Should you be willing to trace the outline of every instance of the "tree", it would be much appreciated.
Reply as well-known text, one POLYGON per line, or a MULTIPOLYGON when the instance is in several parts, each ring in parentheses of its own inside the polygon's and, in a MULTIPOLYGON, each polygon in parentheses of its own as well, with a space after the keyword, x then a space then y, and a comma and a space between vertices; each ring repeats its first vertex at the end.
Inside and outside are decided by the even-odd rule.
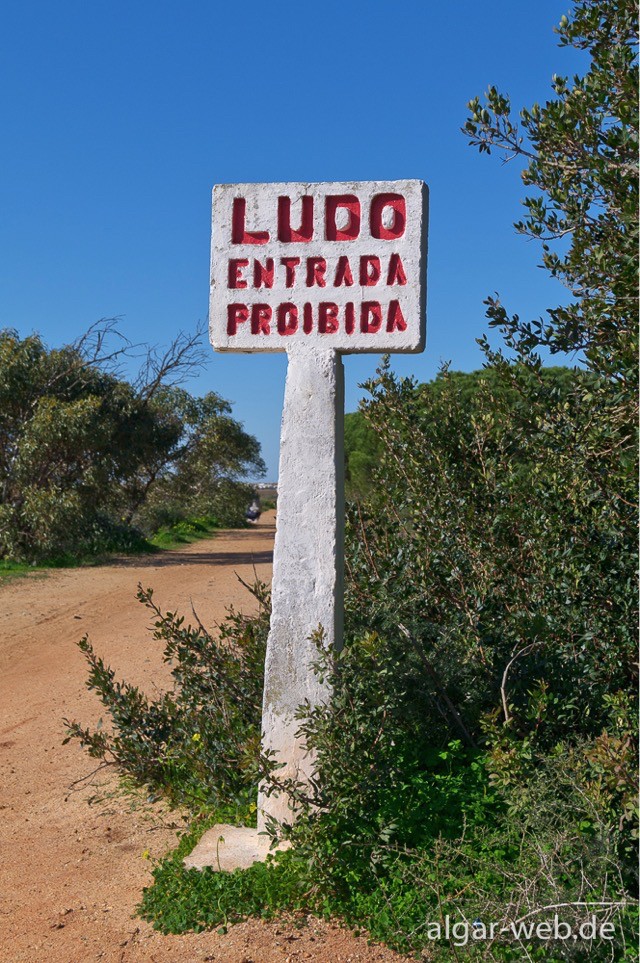
POLYGON ((487 299, 490 324, 501 329, 510 358, 481 339, 489 365, 472 396, 462 386, 473 377, 445 373, 432 388, 398 381, 385 370, 370 385, 372 399, 362 409, 382 451, 372 502, 353 516, 350 565, 353 581, 350 609, 363 625, 390 632, 394 621, 409 625, 473 735, 492 702, 507 730, 531 750, 533 740, 543 755, 557 740, 593 739, 607 728, 612 702, 626 700, 635 674, 635 601, 637 434, 637 173, 638 111, 637 4, 630 0, 583 1, 560 24, 561 47, 571 44, 590 53, 590 66, 584 77, 553 78, 554 101, 520 112, 520 123, 513 119, 509 99, 491 87, 484 107, 474 98, 464 130, 482 153, 497 148, 528 161, 522 179, 538 191, 523 202, 527 213, 515 229, 541 240, 544 266, 571 288, 573 303, 549 310, 548 319, 530 323, 509 315, 496 297, 487 299), (540 351, 546 348, 553 354, 577 353, 582 365, 558 382, 542 365, 540 351))
POLYGON ((546 347, 552 352, 580 352, 588 368, 621 385, 628 401, 637 391, 638 110, 638 5, 636 0, 585 0, 577 4, 570 18, 563 17, 557 30, 561 46, 572 46, 590 54, 590 68, 583 77, 553 76, 554 99, 521 111, 518 120, 513 117, 509 98, 490 86, 483 107, 478 96, 469 103, 471 113, 463 129, 481 152, 502 151, 506 159, 521 158, 528 162, 521 176, 525 185, 535 189, 524 201, 526 216, 515 225, 518 232, 542 241, 544 267, 569 288, 574 299, 569 305, 550 309, 547 318, 525 323, 516 315, 510 318, 498 299, 488 299, 490 324, 502 327, 508 345, 525 355, 546 347))
MULTIPOLYGON (((371 496, 374 475, 383 453, 380 437, 369 423, 364 410, 345 415, 345 447, 346 493, 349 499, 365 499, 371 496)), ((472 418, 479 395, 489 388, 501 395, 506 395, 512 404, 519 401, 519 394, 493 367, 469 373, 452 371, 446 365, 438 374, 435 380, 419 387, 424 419, 432 419, 436 410, 435 402, 443 392, 447 392, 454 381, 459 389, 459 404, 465 409, 468 418, 472 418)), ((562 397, 567 397, 573 389, 575 380, 572 370, 567 367, 556 366, 543 368, 539 374, 549 386, 553 386, 562 397)))
MULTIPOLYGON (((525 323, 518 315, 509 316, 497 297, 487 299, 489 324, 499 328, 518 362, 539 371, 541 349, 573 354, 595 377, 577 380, 569 402, 555 411, 538 410, 538 426, 529 442, 536 442, 543 484, 560 492, 567 504, 567 562, 587 583, 593 579, 592 618, 616 608, 618 617, 598 641, 603 661, 615 660, 627 670, 626 690, 633 678, 634 568, 637 549, 638 290, 638 0, 580 0, 558 26, 561 47, 572 46, 589 54, 589 67, 584 76, 553 76, 554 99, 521 111, 515 120, 508 97, 490 87, 483 107, 477 97, 468 104, 471 113, 463 129, 481 152, 501 151, 507 160, 524 158, 523 183, 535 191, 524 200, 525 217, 515 225, 517 231, 542 242, 542 265, 571 290, 571 303, 547 311, 547 318, 525 323), (615 544, 617 584, 610 583, 605 554, 615 544), (597 589, 598 580, 608 588, 604 596, 597 589)), ((510 371, 501 352, 491 350, 486 339, 481 340, 489 360, 508 376, 510 371)), ((595 672, 595 649, 589 659, 595 672)))
MULTIPOLYGON (((191 483, 196 484, 195 450, 208 438, 209 465, 199 462, 203 473, 233 487, 248 470, 263 471, 258 443, 231 419, 229 404, 211 392, 205 399, 194 399, 178 385, 202 363, 201 334, 179 335, 164 353, 145 348, 141 370, 133 384, 120 376, 121 362, 136 349, 120 336, 113 321, 95 324, 80 340, 59 349, 49 350, 37 334, 22 338, 12 330, 0 331, 0 555, 32 560, 93 551, 115 539, 121 548, 131 543, 131 523, 139 521, 142 507, 155 487, 170 486, 191 464, 191 483)), ((219 515, 221 521, 237 520, 239 510, 221 495, 215 503, 212 490, 206 513, 219 515)))
POLYGON ((129 428, 136 419, 136 399, 132 388, 101 367, 87 349, 88 341, 49 351, 36 334, 21 340, 15 331, 3 331, 0 336, 0 476, 2 480, 0 515, 0 542, 2 555, 35 558, 70 550, 75 541, 90 542, 98 519, 97 508, 104 505, 106 493, 131 471, 136 459, 135 448, 122 443, 123 436, 141 437, 129 428))
POLYGON ((260 454, 260 445, 254 437, 246 433, 241 425, 231 417, 231 405, 213 391, 200 398, 194 398, 183 390, 171 389, 160 394, 156 402, 167 417, 177 419, 181 429, 174 447, 162 464, 157 462, 147 473, 146 489, 150 495, 136 516, 145 529, 154 529, 157 525, 176 521, 187 516, 216 516, 227 524, 240 524, 243 520, 253 489, 242 480, 248 476, 261 477, 266 469, 260 454))

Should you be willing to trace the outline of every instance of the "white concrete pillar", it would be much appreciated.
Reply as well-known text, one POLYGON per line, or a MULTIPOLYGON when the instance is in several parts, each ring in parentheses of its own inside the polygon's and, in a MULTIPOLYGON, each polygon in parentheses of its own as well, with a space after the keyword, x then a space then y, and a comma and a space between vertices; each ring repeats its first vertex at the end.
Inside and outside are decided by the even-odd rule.
MULTIPOLYGON (((272 611, 266 658, 262 724, 264 749, 274 750, 286 767, 278 770, 278 776, 308 778, 313 770, 313 761, 295 734, 298 726, 293 713, 307 698, 313 705, 330 699, 328 685, 321 685, 309 666, 318 656, 308 636, 322 625, 327 646, 342 647, 343 601, 344 482, 344 383, 342 358, 333 348, 297 341, 288 348, 288 363, 281 434, 277 523, 274 553, 272 611)), ((292 822, 293 816, 285 794, 266 795, 260 790, 258 801, 258 831, 264 828, 266 814, 281 822, 292 822)))

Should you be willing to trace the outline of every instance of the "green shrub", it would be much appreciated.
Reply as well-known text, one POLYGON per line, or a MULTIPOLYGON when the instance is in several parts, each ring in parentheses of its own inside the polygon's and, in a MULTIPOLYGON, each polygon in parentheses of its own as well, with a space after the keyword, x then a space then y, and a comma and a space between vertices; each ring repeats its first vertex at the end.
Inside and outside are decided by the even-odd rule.
POLYGON ((251 589, 260 606, 260 614, 252 619, 230 610, 215 639, 197 619, 193 627, 175 613, 162 613, 154 601, 152 590, 138 588, 138 599, 151 610, 154 618, 154 638, 163 644, 163 660, 172 664, 174 688, 153 700, 129 683, 116 680, 115 673, 95 652, 86 636, 79 644, 89 663, 88 687, 96 692, 110 715, 110 725, 93 731, 67 719, 68 739, 77 737, 91 756, 112 764, 172 802, 188 806, 193 812, 227 803, 253 802, 257 786, 264 659, 269 616, 269 600, 264 584, 258 583, 251 589))
POLYGON ((209 536, 221 527, 217 518, 212 516, 198 518, 184 519, 162 527, 156 531, 150 540, 151 545, 161 548, 169 548, 182 544, 186 544, 209 536))
MULTIPOLYGON (((633 940, 637 882, 631 813, 623 802, 634 804, 633 756, 611 737, 601 748, 599 738, 579 741, 570 737, 545 756, 514 738, 506 752, 487 719, 487 735, 482 749, 466 748, 459 738, 437 748, 437 729, 432 728, 437 693, 429 695, 424 671, 394 642, 375 636, 351 644, 335 657, 318 648, 318 670, 333 686, 332 707, 306 707, 300 711, 301 729, 317 759, 317 778, 310 787, 299 787, 296 798, 303 811, 288 834, 314 895, 315 907, 341 916, 401 950, 420 950, 432 946, 426 927, 446 915, 461 921, 479 919, 507 926, 523 918, 548 919, 561 906, 560 918, 575 926, 595 911, 600 922, 609 919, 615 923, 615 958, 631 959, 633 940), (600 770, 597 762, 605 750, 617 749, 617 756, 600 770), (615 787, 600 777, 613 773, 613 761, 617 780, 615 787)), ((554 947, 555 959, 610 959, 611 943, 595 948, 572 944, 554 947)), ((622 704, 610 705, 609 733, 627 734, 630 721, 622 704)), ((491 949, 495 959, 519 959, 524 950, 506 935, 491 949)), ((532 942, 526 948, 533 958, 548 959, 548 948, 532 942)), ((452 950, 448 943, 441 948, 445 960, 452 950)), ((470 952, 481 956, 486 946, 470 952)))
MULTIPOLYGON (((397 948, 451 956, 451 942, 433 943, 427 926, 448 913, 452 920, 487 920, 507 925, 549 905, 608 900, 610 906, 597 908, 598 917, 616 922, 615 959, 625 959, 621 936, 632 939, 633 885, 624 819, 620 824, 620 786, 608 786, 605 767, 600 767, 598 739, 583 747, 559 745, 550 757, 534 761, 518 741, 507 744, 492 733, 493 745, 479 749, 446 736, 452 722, 442 718, 437 694, 419 656, 395 640, 372 634, 352 642, 337 656, 325 651, 319 634, 317 671, 328 677, 334 693, 331 707, 300 707, 300 726, 317 758, 318 777, 311 787, 289 786, 303 811, 289 834, 294 848, 266 864, 230 874, 185 870, 181 861, 196 840, 192 833, 154 869, 154 884, 145 891, 140 912, 166 933, 224 925, 250 915, 269 916, 294 908, 341 918, 397 948)), ((109 710, 113 732, 90 732, 73 723, 70 729, 96 757, 111 761, 156 792, 197 812, 215 810, 207 820, 196 819, 197 831, 220 819, 243 824, 255 820, 262 671, 269 605, 262 586, 257 589, 262 611, 250 620, 231 613, 216 642, 199 626, 191 629, 173 614, 162 615, 147 591, 139 594, 155 615, 155 636, 164 643, 164 656, 173 661, 174 691, 152 703, 136 689, 116 681, 85 641, 82 645, 91 667, 90 681, 109 710)), ((506 938, 491 947, 494 959, 517 960, 524 947, 506 938)), ((583 959, 584 946, 554 947, 555 959, 583 959)), ((566 905, 561 918, 574 924, 582 920, 580 907, 566 905)), ((628 724, 623 705, 610 705, 622 734, 628 724)), ((534 941, 523 944, 532 959, 549 959, 534 941)), ((610 959, 591 951, 590 959, 610 959)), ((481 947, 464 951, 479 956, 481 947)))

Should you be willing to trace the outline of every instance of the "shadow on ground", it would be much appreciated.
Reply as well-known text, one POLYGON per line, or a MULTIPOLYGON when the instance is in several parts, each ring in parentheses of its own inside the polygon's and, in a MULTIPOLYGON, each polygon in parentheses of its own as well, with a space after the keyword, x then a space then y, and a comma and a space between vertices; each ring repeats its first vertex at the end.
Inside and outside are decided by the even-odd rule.
POLYGON ((216 565, 235 565, 272 563, 273 552, 264 552, 246 553, 236 552, 221 553, 211 552, 193 553, 167 552, 162 554, 131 558, 119 559, 117 563, 119 567, 154 568, 160 568, 172 566, 197 565, 205 564, 216 565))
MULTIPOLYGON (((110 566, 145 568, 163 568, 172 566, 195 565, 247 565, 272 564, 273 552, 271 548, 260 551, 241 550, 242 542, 246 543, 247 529, 234 531, 224 531, 210 541, 211 549, 203 547, 199 549, 199 543, 192 543, 181 548, 155 552, 147 555, 129 556, 116 556, 109 559, 106 564, 110 566), (215 550, 223 540, 226 543, 238 541, 238 550, 215 550)), ((253 543, 257 541, 272 545, 273 541, 273 527, 255 528, 251 533, 253 543)))

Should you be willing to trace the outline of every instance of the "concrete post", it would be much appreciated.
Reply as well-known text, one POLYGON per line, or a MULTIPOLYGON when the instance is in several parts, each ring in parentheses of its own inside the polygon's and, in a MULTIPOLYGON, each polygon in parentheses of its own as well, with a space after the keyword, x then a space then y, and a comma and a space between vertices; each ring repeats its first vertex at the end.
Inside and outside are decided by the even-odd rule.
MULTIPOLYGON (((287 351, 289 359, 282 426, 277 521, 272 592, 273 608, 266 658, 263 709, 263 746, 285 764, 278 774, 307 781, 315 765, 297 735, 296 708, 306 700, 317 706, 331 696, 309 668, 318 654, 308 638, 321 624, 327 646, 342 645, 343 527, 343 378, 341 353, 421 352, 425 337, 428 190, 420 180, 366 182, 231 184, 215 186, 213 194, 210 319, 212 345, 221 352, 287 351)), ((214 865, 228 870, 266 857, 270 841, 260 833, 268 816, 287 824, 295 818, 285 794, 266 796, 263 787, 258 798, 258 830, 217 825, 207 832, 186 863, 195 866, 214 865)))
MULTIPOLYGON (((317 343, 294 342, 288 349, 288 363, 281 434, 277 524, 274 554, 272 612, 266 657, 263 709, 263 750, 273 750, 286 766, 278 771, 278 776, 308 778, 313 770, 313 761, 295 734, 299 724, 294 717, 295 709, 308 698, 312 705, 328 700, 330 693, 309 667, 318 655, 308 636, 320 625, 324 628, 326 646, 342 647, 343 599, 344 481, 344 376, 341 356, 332 348, 320 349, 317 343)), ((267 796, 261 790, 258 800, 258 831, 264 829, 266 814, 281 823, 292 822, 293 814, 283 793, 267 796)))

